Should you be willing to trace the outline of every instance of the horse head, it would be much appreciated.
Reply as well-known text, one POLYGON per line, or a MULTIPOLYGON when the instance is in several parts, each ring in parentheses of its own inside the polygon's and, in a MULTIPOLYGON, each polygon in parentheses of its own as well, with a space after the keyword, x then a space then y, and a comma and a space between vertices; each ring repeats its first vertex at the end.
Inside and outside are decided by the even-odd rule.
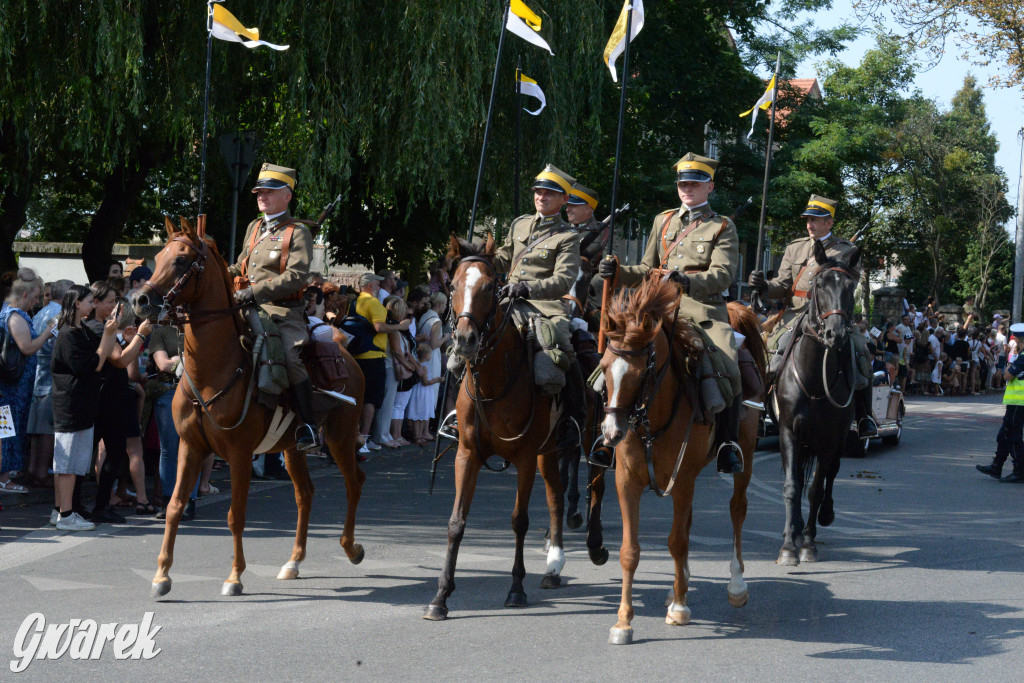
POLYGON ((203 272, 210 249, 206 241, 205 228, 202 224, 196 229, 185 217, 180 217, 180 228, 176 228, 170 219, 165 216, 165 225, 168 235, 168 242, 155 258, 155 271, 148 281, 136 291, 131 300, 136 316, 156 320, 175 306, 193 301, 198 295, 199 275, 203 272))
MULTIPOLYGON (((594 387, 605 394, 605 414, 601 427, 605 445, 614 446, 621 441, 628 429, 631 416, 652 398, 659 334, 664 324, 674 316, 679 293, 675 285, 661 282, 658 278, 649 278, 634 292, 624 291, 617 295, 607 313, 606 335, 609 340, 600 364, 602 375, 594 387)), ((667 343, 663 347, 664 362, 668 362, 667 343)))
POLYGON ((453 330, 454 352, 467 359, 475 357, 479 350, 483 337, 491 326, 497 311, 497 275, 493 265, 495 245, 493 235, 489 232, 486 241, 482 246, 451 236, 447 257, 455 266, 451 287, 452 296, 451 309, 456 317, 453 330))
POLYGON ((813 279, 810 294, 810 306, 809 313, 810 321, 827 347, 833 350, 840 350, 846 342, 849 332, 849 326, 854 304, 854 292, 857 282, 854 272, 860 257, 860 251, 856 250, 849 263, 844 264, 829 258, 821 242, 816 240, 814 247, 814 257, 820 269, 813 279))

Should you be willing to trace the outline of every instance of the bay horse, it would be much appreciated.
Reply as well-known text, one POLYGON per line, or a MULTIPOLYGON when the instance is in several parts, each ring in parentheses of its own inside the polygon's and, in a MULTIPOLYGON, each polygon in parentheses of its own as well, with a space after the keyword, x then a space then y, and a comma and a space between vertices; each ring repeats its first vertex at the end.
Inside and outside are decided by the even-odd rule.
POLYGON ((780 451, 784 473, 783 495, 786 515, 782 546, 776 563, 795 567, 800 562, 817 562, 817 523, 828 527, 835 518, 832 488, 848 443, 854 412, 853 402, 856 367, 850 327, 856 278, 854 272, 860 257, 858 249, 847 264, 831 260, 818 240, 813 254, 819 270, 812 280, 808 309, 793 328, 797 336, 779 370, 773 392, 778 418, 780 451), (802 496, 805 480, 813 468, 813 477, 808 488, 808 518, 805 525, 802 515, 802 496))
MULTIPOLYGON (((607 345, 601 361, 606 416, 601 426, 605 443, 617 447, 615 478, 623 524, 620 558, 623 579, 618 618, 609 635, 610 644, 631 644, 633 637, 632 582, 639 563, 639 500, 647 485, 659 496, 672 496, 673 518, 668 547, 675 563, 675 579, 667 601, 667 625, 689 624, 691 611, 687 605, 689 536, 693 518, 693 499, 697 476, 713 459, 714 426, 699 423, 696 387, 699 354, 704 353, 701 340, 689 321, 675 318, 682 291, 673 283, 649 276, 634 292, 620 291, 608 312, 607 345)), ((744 405, 740 420, 739 441, 743 454, 744 471, 734 475, 730 510, 733 532, 733 549, 727 593, 731 606, 744 607, 750 594, 744 580, 741 536, 747 510, 747 488, 751 478, 759 411, 744 405)), ((756 315, 741 304, 731 302, 728 307, 731 326, 746 337, 745 343, 754 357, 757 370, 764 378, 765 353, 756 315)))
MULTIPOLYGON (((511 304, 503 308, 498 296, 497 275, 493 265, 494 235, 488 235, 485 245, 477 245, 451 237, 448 256, 456 266, 451 284, 454 352, 466 360, 466 371, 456 402, 459 438, 455 461, 455 498, 448 526, 447 550, 435 597, 424 611, 425 620, 445 620, 449 612, 447 600, 455 589, 454 572, 479 472, 491 455, 498 455, 517 470, 517 495, 510 523, 516 539, 511 586, 505 602, 505 607, 526 607, 528 598, 522 584, 526 574, 523 554, 525 538, 529 525, 528 506, 538 468, 545 483, 550 524, 546 572, 541 581, 541 588, 559 588, 564 561, 562 524, 563 502, 551 398, 542 394, 534 381, 532 363, 533 351, 520 334, 510 315, 511 304)), ((604 548, 600 518, 604 482, 602 469, 590 485, 592 491, 587 545, 591 560, 599 565, 607 561, 608 551, 604 548)))
MULTIPOLYGON (((227 521, 234 540, 233 565, 220 593, 228 597, 242 594, 241 576, 246 566, 242 542, 254 452, 284 452, 287 471, 294 485, 298 517, 293 553, 276 578, 283 580, 298 578, 300 562, 305 558, 308 526, 314 487, 307 466, 306 455, 295 450, 293 416, 284 411, 277 415, 277 425, 285 418, 283 433, 275 442, 261 444, 275 421, 275 411, 264 408, 256 399, 257 390, 251 353, 243 347, 242 338, 248 335, 245 325, 233 304, 232 285, 225 263, 212 239, 206 236, 202 216, 198 230, 182 217, 179 230, 165 217, 169 241, 156 257, 155 273, 135 294, 132 301, 136 316, 153 319, 180 306, 185 311, 183 364, 184 372, 172 401, 173 419, 180 438, 176 487, 167 508, 165 531, 150 594, 156 599, 170 593, 172 581, 169 575, 179 521, 204 460, 213 452, 230 464, 231 503, 227 521)), ((356 405, 332 405, 323 423, 327 446, 345 481, 347 496, 346 518, 340 542, 349 560, 355 565, 363 561, 364 549, 354 542, 355 515, 365 477, 356 461, 356 439, 364 387, 362 374, 353 358, 341 348, 349 378, 344 391, 356 400, 356 405)))

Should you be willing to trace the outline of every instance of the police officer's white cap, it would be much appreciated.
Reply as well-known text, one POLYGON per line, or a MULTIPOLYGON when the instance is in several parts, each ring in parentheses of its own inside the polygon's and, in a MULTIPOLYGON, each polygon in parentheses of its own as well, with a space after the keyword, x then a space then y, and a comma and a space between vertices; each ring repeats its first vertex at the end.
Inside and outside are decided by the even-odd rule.
POLYGON ((1011 325, 1010 330, 1011 334, 1015 336, 1019 336, 1024 337, 1024 323, 1018 323, 1011 325))

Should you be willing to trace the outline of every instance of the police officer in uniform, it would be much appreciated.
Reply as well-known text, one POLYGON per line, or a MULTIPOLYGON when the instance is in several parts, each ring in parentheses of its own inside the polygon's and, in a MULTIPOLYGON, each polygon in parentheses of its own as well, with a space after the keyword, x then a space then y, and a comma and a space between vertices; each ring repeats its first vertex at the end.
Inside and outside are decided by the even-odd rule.
MULTIPOLYGON (((814 256, 814 240, 821 241, 829 257, 843 263, 849 264, 857 249, 854 244, 832 233, 837 202, 812 193, 802 217, 806 218, 807 237, 796 240, 787 246, 776 277, 768 282, 762 271, 752 271, 747 283, 768 299, 782 299, 786 306, 782 318, 768 339, 769 361, 769 385, 773 382, 799 319, 808 308, 811 285, 819 267, 814 256)), ((857 355, 856 404, 859 436, 870 437, 877 435, 877 426, 872 415, 870 354, 867 349, 867 341, 861 334, 853 333, 850 337, 857 355)), ((851 271, 855 278, 859 278, 859 267, 851 271)))
POLYGON ((296 170, 264 163, 253 191, 262 216, 248 224, 239 259, 228 268, 232 276, 246 276, 251 284, 235 293, 235 303, 244 306, 260 306, 278 326, 285 350, 288 376, 294 408, 303 424, 296 429, 296 445, 299 450, 312 450, 319 447, 312 401, 312 386, 300 356, 301 347, 309 341, 304 314, 305 301, 302 295, 309 274, 314 240, 307 226, 290 215, 288 208, 296 182, 296 170))
MULTIPOLYGON (((976 465, 978 470, 1005 483, 1024 483, 1024 354, 1020 354, 1003 370, 1003 375, 1006 380, 1003 403, 1006 407, 1002 424, 997 436, 997 449, 991 465, 976 465), (1000 478, 1003 466, 1009 456, 1013 460, 1013 471, 1007 476, 1000 478)), ((1018 339, 1018 344, 1024 343, 1024 323, 1016 323, 1010 327, 1011 334, 1018 339)))
POLYGON ((582 378, 571 343, 571 329, 567 304, 562 298, 569 293, 578 276, 580 268, 579 235, 562 219, 561 210, 566 203, 575 179, 549 163, 535 179, 532 186, 536 213, 523 215, 514 220, 502 246, 496 251, 493 261, 497 273, 508 273, 508 282, 502 295, 516 300, 512 312, 517 325, 529 329, 540 348, 534 360, 535 379, 544 392, 553 395, 561 393, 565 407, 565 415, 574 419, 582 426, 586 412, 582 378))
POLYGON ((736 336, 730 324, 724 294, 735 279, 739 261, 736 225, 727 217, 719 215, 710 208, 708 198, 714 187, 713 177, 719 164, 716 160, 688 153, 674 167, 677 174, 677 191, 682 204, 680 208, 662 212, 655 219, 640 266, 620 266, 611 258, 600 261, 599 272, 603 278, 613 278, 618 270, 620 286, 639 284, 651 269, 666 269, 670 280, 682 286, 683 294, 678 315, 700 325, 720 352, 733 386, 734 401, 723 410, 716 423, 717 467, 719 472, 736 474, 743 471, 742 453, 738 443, 738 425, 742 396, 736 336))

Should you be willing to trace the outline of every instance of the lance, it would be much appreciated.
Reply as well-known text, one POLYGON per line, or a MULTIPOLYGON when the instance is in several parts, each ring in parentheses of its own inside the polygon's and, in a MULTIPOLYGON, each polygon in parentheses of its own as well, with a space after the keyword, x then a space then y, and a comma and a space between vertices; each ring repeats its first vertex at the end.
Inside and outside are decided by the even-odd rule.
POLYGON ((774 84, 770 114, 769 132, 765 155, 765 166, 761 207, 756 255, 755 270, 762 270, 764 237, 767 208, 767 200, 772 159, 774 126, 777 102, 778 86, 778 79, 781 61, 781 50, 777 56, 777 61, 774 74, 774 84))
POLYGON ((495 65, 484 135, 472 206, 471 217, 466 239, 472 241, 478 205, 478 201, 482 180, 484 165, 492 121, 499 71, 502 55, 511 1, 505 2, 505 8, 501 24, 499 41, 495 65))
POLYGON ((212 54, 214 4, 223 0, 208 0, 208 8, 207 31, 208 36, 205 72, 205 79, 201 147, 201 164, 200 183, 198 197, 198 208, 197 215, 203 215, 203 204, 205 189, 205 180, 207 149, 207 136, 212 54))
POLYGON ((517 57, 516 78, 516 102, 515 133, 514 164, 513 183, 514 181, 514 216, 520 215, 520 187, 519 183, 520 177, 520 156, 522 101, 521 92, 521 56, 517 57))
MULTIPOLYGON (((623 135, 627 85, 630 77, 630 47, 632 40, 632 29, 633 7, 631 2, 627 11, 622 81, 618 119, 618 124, 612 186, 611 203, 611 213, 609 221, 609 233, 607 258, 614 259, 613 250, 615 227, 616 206, 618 197, 618 187, 620 160, 623 135)), ((602 303, 598 342, 598 353, 603 353, 606 341, 607 313, 612 295, 613 283, 610 279, 604 279, 602 293, 602 303)))

